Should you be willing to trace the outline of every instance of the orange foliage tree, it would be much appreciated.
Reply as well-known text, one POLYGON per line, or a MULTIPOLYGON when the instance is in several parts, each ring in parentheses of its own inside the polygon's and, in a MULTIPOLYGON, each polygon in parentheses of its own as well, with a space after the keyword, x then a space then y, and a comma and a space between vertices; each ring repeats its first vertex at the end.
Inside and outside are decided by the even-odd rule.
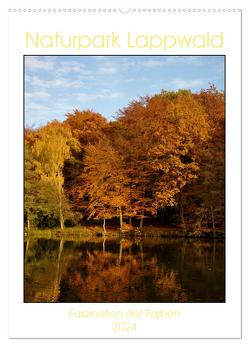
POLYGON ((119 217, 120 221, 120 230, 123 226, 123 215, 129 205, 130 201, 129 183, 123 164, 123 159, 115 150, 106 137, 94 145, 90 145, 86 147, 84 162, 83 185, 82 194, 87 196, 89 202, 86 210, 87 212, 88 218, 93 218, 105 220, 115 217, 119 217))
POLYGON ((68 114, 66 120, 62 123, 54 121, 33 132, 31 137, 26 134, 27 146, 26 150, 30 158, 25 167, 28 171, 34 168, 30 161, 35 161, 35 173, 26 174, 26 189, 32 198, 27 198, 27 216, 33 208, 34 194, 37 175, 55 188, 61 228, 64 224, 63 207, 64 200, 70 201, 75 212, 81 211, 82 218, 105 220, 119 217, 120 228, 123 229, 123 217, 140 219, 140 228, 145 217, 155 217, 162 208, 170 208, 178 211, 179 216, 178 220, 185 230, 190 227, 194 230, 211 225, 215 233, 216 227, 224 228, 224 94, 211 85, 209 89, 194 93, 187 90, 181 90, 174 92, 163 91, 155 95, 143 97, 130 103, 118 113, 118 117, 110 123, 101 115, 90 110, 81 111, 77 110, 68 114))

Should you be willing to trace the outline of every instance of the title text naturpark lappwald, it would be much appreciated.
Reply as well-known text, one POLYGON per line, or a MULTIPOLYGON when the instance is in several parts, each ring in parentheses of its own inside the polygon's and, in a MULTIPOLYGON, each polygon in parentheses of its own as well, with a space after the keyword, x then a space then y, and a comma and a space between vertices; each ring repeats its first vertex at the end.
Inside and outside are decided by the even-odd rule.
POLYGON ((145 34, 135 35, 128 31, 125 36, 118 33, 112 32, 108 34, 91 35, 83 34, 62 34, 58 32, 47 34, 36 32, 26 32, 26 48, 43 48, 52 49, 56 48, 69 49, 73 49, 79 52, 85 49, 95 48, 98 49, 103 49, 110 48, 119 50, 123 48, 134 49, 144 49, 150 51, 161 51, 166 52, 173 48, 223 48, 224 42, 224 36, 223 32, 217 33, 206 32, 202 33, 185 35, 171 34, 160 35, 156 34, 145 34))

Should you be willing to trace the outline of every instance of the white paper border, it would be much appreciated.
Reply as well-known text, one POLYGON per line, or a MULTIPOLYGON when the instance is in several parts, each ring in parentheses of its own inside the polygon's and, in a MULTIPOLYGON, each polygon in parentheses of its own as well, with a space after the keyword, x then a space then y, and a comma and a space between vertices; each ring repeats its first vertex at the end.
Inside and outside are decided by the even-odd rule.
MULTIPOLYGON (((232 33, 224 53, 227 57, 227 120, 227 128, 226 135, 227 141, 226 152, 229 153, 227 165, 227 197, 233 195, 233 201, 227 200, 226 214, 228 218, 227 222, 231 221, 232 225, 236 228, 236 223, 229 219, 229 213, 236 211, 234 219, 237 222, 240 218, 240 170, 241 164, 240 155, 241 151, 240 144, 240 116, 235 118, 233 114, 237 114, 240 107, 240 76, 234 68, 234 66, 240 66, 240 60, 237 55, 240 51, 240 42, 235 44, 234 40, 240 40, 240 36, 238 32, 232 33), (229 47, 229 42, 234 43, 233 47, 229 47), (238 207, 234 208, 234 200, 238 207)), ((20 215, 20 198, 22 194, 22 187, 20 184, 21 174, 16 181, 16 171, 21 172, 22 162, 20 134, 22 126, 22 120, 20 123, 20 106, 22 102, 20 92, 20 66, 18 56, 20 60, 20 50, 24 53, 23 49, 20 45, 19 34, 15 36, 12 27, 10 27, 10 36, 13 40, 10 44, 10 83, 10 95, 16 95, 17 102, 10 104, 10 127, 11 131, 10 136, 10 180, 15 182, 11 185, 10 198, 11 209, 17 208, 16 218, 10 220, 10 230, 20 230, 20 220, 23 220, 22 209, 20 215)), ((75 327, 72 326, 70 331, 71 335, 64 335, 62 325, 65 321, 62 319, 61 308, 57 308, 57 305, 62 306, 66 304, 50 304, 51 308, 47 308, 48 304, 23 304, 17 294, 17 287, 20 287, 20 279, 24 274, 19 271, 20 267, 18 260, 22 254, 18 246, 20 245, 20 233, 11 231, 10 238, 10 254, 10 292, 11 324, 11 337, 42 337, 37 329, 35 325, 31 327, 32 331, 32 335, 25 335, 24 325, 21 323, 22 319, 27 321, 38 314, 37 310, 41 310, 41 314, 45 313, 44 321, 48 322, 48 318, 56 318, 58 325, 60 325, 60 337, 64 337, 75 336, 75 327), (13 248, 15 248, 15 255, 13 255, 13 248), (40 305, 45 307, 40 309, 40 305), (47 311, 44 310, 49 310, 49 317, 47 311), (55 314, 52 313, 56 310, 55 314)), ((229 268, 229 273, 233 272, 233 281, 226 284, 228 297, 236 296, 240 298, 240 274, 237 268, 240 268, 240 255, 236 252, 236 259, 231 264, 228 257, 226 263, 226 268, 229 268), (235 285, 237 280, 239 284, 235 285)), ((203 321, 203 304, 191 304, 194 311, 188 311, 187 319, 198 329, 193 337, 210 337, 212 331, 208 330, 208 335, 203 334, 203 329, 196 325, 196 316, 203 321), (199 309, 194 307, 199 305, 199 309)), ((240 322, 231 326, 223 322, 226 326, 225 330, 221 330, 221 325, 214 333, 214 337, 220 337, 221 332, 226 332, 226 337, 240 337, 240 322)), ((238 306, 238 299, 232 299, 222 306, 229 306, 229 309, 222 309, 225 318, 232 314, 238 317, 240 314, 240 306, 238 306)), ((240 236, 233 240, 233 246, 240 249, 240 236)), ((212 315, 212 311, 217 308, 208 303, 207 313, 212 315)), ((22 18, 18 17, 18 25, 28 25, 26 21, 22 23, 22 18)), ((48 337, 54 337, 59 335, 51 335, 55 332, 48 329, 48 337)), ((225 12, 222 25, 224 29, 226 15, 232 15, 225 12)), ((188 50, 188 53, 182 50, 180 54, 194 54, 188 50)), ((229 33, 229 26, 232 20, 227 18, 229 22, 227 26, 227 30, 229 33)), ((65 329, 71 324, 66 321, 65 329)), ((178 322, 177 331, 178 334, 180 327, 178 322)), ((146 330, 141 334, 146 337, 146 330)), ((94 335, 94 330, 92 330, 90 335, 94 335)), ((20 33, 23 29, 19 26, 20 33)), ((228 232, 226 244, 228 243, 228 232)), ((15 16, 20 14, 14 13, 15 16)), ((42 54, 40 50, 38 54, 42 54)), ((229 252, 229 246, 227 252, 229 252)))

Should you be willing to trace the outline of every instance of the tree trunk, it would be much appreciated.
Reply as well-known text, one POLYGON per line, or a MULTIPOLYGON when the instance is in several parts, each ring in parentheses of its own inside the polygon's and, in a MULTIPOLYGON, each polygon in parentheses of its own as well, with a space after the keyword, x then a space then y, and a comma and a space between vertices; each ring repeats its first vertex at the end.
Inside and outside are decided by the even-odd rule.
POLYGON ((120 244, 119 255, 119 266, 121 264, 122 258, 122 248, 123 248, 122 244, 122 240, 120 240, 120 244))
POLYGON ((143 227, 144 213, 142 213, 140 220, 139 229, 142 229, 143 227))
POLYGON ((103 252, 105 252, 105 246, 106 236, 105 238, 106 234, 106 228, 105 227, 106 221, 104 218, 103 223, 103 252))
POLYGON ((60 223, 60 227, 62 231, 64 228, 64 224, 63 207, 62 199, 63 197, 63 190, 62 183, 60 182, 58 183, 58 187, 59 203, 59 211, 60 223))
POLYGON ((103 223, 103 233, 105 236, 106 232, 105 223, 106 223, 104 218, 103 223))
POLYGON ((62 209, 60 209, 60 227, 62 231, 64 228, 64 219, 62 209))
POLYGON ((105 243, 106 239, 104 235, 103 240, 103 252, 105 252, 105 243))
POLYGON ((28 217, 27 219, 27 226, 29 232, 30 230, 30 221, 28 217))
POLYGON ((61 239, 59 248, 58 261, 59 263, 60 260, 64 245, 64 241, 65 240, 61 239))
POLYGON ((182 198, 182 194, 180 191, 179 196, 178 203, 179 209, 179 213, 180 223, 182 226, 185 233, 187 232, 186 227, 184 216, 183 207, 182 198))
POLYGON ((133 226, 132 225, 132 218, 133 217, 129 216, 129 225, 133 226))
POLYGON ((216 237, 216 229, 215 225, 214 212, 213 207, 213 203, 211 200, 210 206, 211 212, 212 224, 213 232, 213 236, 216 237))
POLYGON ((122 232, 123 226, 123 220, 122 211, 122 207, 119 207, 119 211, 120 225, 120 229, 122 232))
POLYGON ((29 247, 30 245, 30 238, 28 238, 26 243, 25 256, 25 262, 27 260, 29 247))

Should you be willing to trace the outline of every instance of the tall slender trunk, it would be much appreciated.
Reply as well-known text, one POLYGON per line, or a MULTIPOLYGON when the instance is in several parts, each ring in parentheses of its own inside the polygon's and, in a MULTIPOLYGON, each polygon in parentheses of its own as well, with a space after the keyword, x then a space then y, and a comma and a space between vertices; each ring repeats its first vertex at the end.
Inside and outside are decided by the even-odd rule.
POLYGON ((64 224, 63 207, 62 203, 63 193, 63 188, 61 184, 60 183, 58 187, 59 201, 59 207, 60 223, 60 227, 62 231, 64 228, 64 224))
POLYGON ((60 209, 60 227, 62 231, 64 228, 64 219, 62 209, 60 209))
POLYGON ((103 252, 105 252, 105 248, 106 234, 106 228, 105 227, 106 221, 104 218, 103 223, 103 252))
POLYGON ((187 232, 186 227, 184 216, 183 207, 182 197, 182 193, 180 191, 178 200, 179 212, 180 224, 181 224, 185 233, 187 232))
POLYGON ((27 218, 27 226, 29 232, 30 230, 30 221, 28 216, 27 218))
POLYGON ((103 223, 103 233, 105 236, 106 232, 106 228, 105 227, 106 221, 104 218, 103 223))
POLYGON ((129 225, 133 226, 132 225, 132 218, 133 217, 129 216, 129 225))
POLYGON ((139 228, 142 229, 143 227, 144 213, 142 213, 140 220, 139 228))
POLYGON ((120 225, 120 230, 124 229, 123 228, 123 218, 122 211, 122 207, 119 207, 119 211, 120 225))
POLYGON ((103 240, 103 252, 105 252, 105 247, 106 237, 104 235, 103 240))
POLYGON ((30 245, 30 238, 28 238, 26 243, 25 256, 25 262, 27 260, 29 247, 30 245))
POLYGON ((63 249, 64 245, 64 241, 65 240, 61 239, 59 249, 58 259, 58 263, 59 263, 63 249))
POLYGON ((122 258, 122 251, 123 247, 122 244, 122 240, 120 240, 120 244, 119 255, 119 266, 121 264, 122 258))
POLYGON ((211 215, 212 221, 213 235, 215 238, 216 236, 216 229, 215 225, 214 212, 213 207, 213 203, 211 200, 210 205, 211 215))

